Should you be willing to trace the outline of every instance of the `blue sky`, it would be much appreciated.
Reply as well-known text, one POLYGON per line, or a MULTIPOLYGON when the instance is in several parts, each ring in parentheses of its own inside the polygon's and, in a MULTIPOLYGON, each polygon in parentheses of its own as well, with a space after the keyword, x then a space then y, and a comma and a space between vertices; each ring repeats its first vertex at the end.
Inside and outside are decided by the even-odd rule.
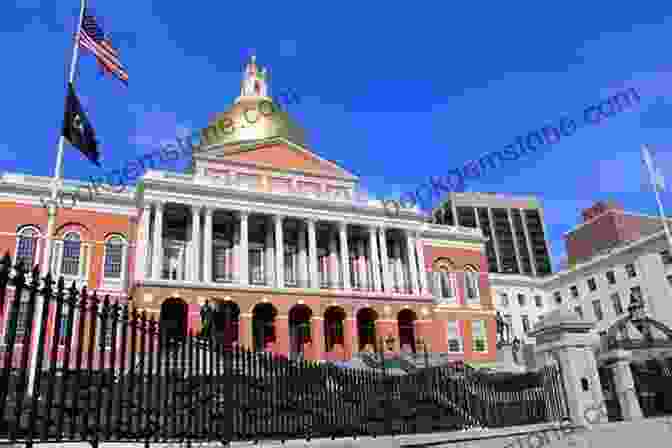
MULTIPOLYGON (((239 92, 242 65, 253 48, 261 64, 271 67, 272 91, 292 87, 301 97, 301 103, 288 109, 307 130, 311 149, 360 176, 365 190, 379 198, 395 196, 486 152, 498 150, 519 136, 568 115, 581 117, 583 109, 625 88, 635 87, 643 98, 639 108, 614 116, 599 126, 583 128, 542 153, 505 165, 470 186, 473 190, 537 195, 542 199, 555 263, 565 254, 562 235, 580 221, 580 211, 600 199, 617 199, 628 210, 654 214, 657 208, 640 159, 640 144, 649 143, 663 172, 672 174, 672 57, 668 49, 672 36, 672 3, 650 1, 644 9, 625 3, 569 1, 549 6, 541 2, 445 4, 354 2, 246 2, 89 1, 120 50, 131 76, 128 90, 114 80, 100 78, 93 56, 82 57, 76 89, 103 144, 103 166, 109 170, 188 129, 205 127, 212 114, 225 111, 239 92)), ((22 0, 4 7, 0 20, 0 45, 3 51, 3 133, 0 139, 0 170, 52 176, 63 111, 66 80, 79 1, 22 0)), ((65 156, 65 177, 82 179, 103 173, 69 147, 65 156)), ((672 208, 672 195, 663 194, 663 202, 672 208)))

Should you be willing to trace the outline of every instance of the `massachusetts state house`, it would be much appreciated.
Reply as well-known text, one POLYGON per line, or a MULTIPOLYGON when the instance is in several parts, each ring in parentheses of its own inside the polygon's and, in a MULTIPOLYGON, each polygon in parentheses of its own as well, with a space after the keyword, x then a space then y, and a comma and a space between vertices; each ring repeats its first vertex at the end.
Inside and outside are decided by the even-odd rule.
MULTIPOLYGON (((385 350, 446 352, 453 358, 474 363, 495 361, 495 310, 488 281, 485 239, 479 229, 431 224, 416 210, 402 210, 398 216, 389 217, 380 201, 363 198, 357 193, 358 178, 338 165, 317 155, 306 143, 303 130, 286 113, 271 103, 263 73, 252 59, 244 71, 241 94, 227 111, 214 116, 193 153, 192 167, 187 173, 147 170, 134 190, 116 194, 103 191, 91 199, 85 196, 73 207, 58 207, 53 235, 47 235, 48 215, 40 200, 49 196, 51 178, 5 172, 1 185, 0 249, 32 266, 36 264, 69 282, 131 301, 132 306, 153 315, 166 333, 178 336, 200 331, 202 305, 212 306, 214 335, 224 343, 316 360, 351 358, 354 352, 369 351, 383 339, 385 350)), ((85 184, 66 180, 63 188, 75 189, 85 184)), ((0 321, 4 340, 8 303, 0 321)), ((58 317, 51 308, 48 333, 58 317)), ((25 342, 26 328, 20 327, 18 342, 25 342)), ((24 317, 28 307, 21 305, 18 312, 24 317)))

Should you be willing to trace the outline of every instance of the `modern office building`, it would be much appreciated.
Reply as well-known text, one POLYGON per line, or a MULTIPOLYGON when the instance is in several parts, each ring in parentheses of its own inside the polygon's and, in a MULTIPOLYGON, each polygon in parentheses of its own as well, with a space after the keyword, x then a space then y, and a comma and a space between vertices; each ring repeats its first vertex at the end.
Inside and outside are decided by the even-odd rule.
POLYGON ((489 272, 494 273, 527 275, 538 277, 549 275, 552 271, 549 246, 544 225, 543 210, 538 200, 534 197, 518 197, 502 195, 497 193, 449 193, 446 200, 433 211, 433 222, 440 224, 480 228, 489 240, 486 244, 489 272))
MULTIPOLYGON (((132 306, 156 318, 167 335, 181 336, 200 329, 200 310, 207 300, 214 309, 214 330, 223 343, 311 359, 348 359, 356 352, 370 350, 383 339, 394 350, 406 349, 448 353, 453 359, 476 363, 495 361, 495 312, 488 281, 485 239, 479 228, 429 224, 417 210, 407 210, 394 217, 388 216, 381 201, 355 199, 359 179, 310 149, 301 130, 287 113, 273 106, 265 80, 253 59, 245 69, 240 96, 203 131, 201 144, 192 153, 192 169, 186 173, 150 170, 140 179, 138 188, 119 194, 102 191, 90 199, 82 195, 78 203, 57 208, 52 227, 41 200, 50 194, 51 178, 5 173, 0 184, 0 248, 30 266, 36 264, 69 282, 123 298, 132 296, 132 306)), ((85 189, 83 183, 65 180, 65 189, 85 189)), ((28 310, 22 300, 16 308, 22 323, 28 310)), ((54 332, 53 319, 58 319, 52 306, 49 332, 54 332)))
POLYGON ((653 318, 672 327, 672 255, 660 218, 628 212, 615 202, 597 202, 593 207, 583 211, 583 222, 565 234, 568 267, 544 280, 543 287, 547 292, 547 298, 552 309, 563 307, 576 312, 580 317, 597 322, 597 332, 604 331, 616 319, 624 316, 633 296, 643 299, 646 310, 653 318))

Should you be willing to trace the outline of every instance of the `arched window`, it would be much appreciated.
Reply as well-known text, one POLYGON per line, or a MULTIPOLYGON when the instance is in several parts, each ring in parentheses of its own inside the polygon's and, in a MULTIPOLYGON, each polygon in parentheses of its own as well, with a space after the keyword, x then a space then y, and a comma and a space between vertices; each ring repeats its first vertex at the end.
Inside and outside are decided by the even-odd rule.
POLYGON ((103 287, 106 289, 122 289, 126 275, 125 262, 127 258, 127 245, 125 239, 118 235, 113 235, 108 238, 105 243, 105 250, 103 270, 103 287))
POLYGON ((81 240, 79 234, 73 232, 66 234, 63 240, 63 250, 61 264, 61 274, 68 276, 79 276, 80 272, 81 256, 81 240))
POLYGON ((465 267, 465 299, 467 304, 480 304, 479 281, 479 272, 472 266, 469 265, 465 267))
POLYGON ((456 299, 455 289, 455 276, 452 262, 445 259, 439 259, 434 264, 434 269, 432 281, 434 290, 434 295, 437 303, 446 304, 455 303, 456 299))
POLYGON ((85 281, 88 269, 87 262, 88 245, 82 242, 80 234, 71 230, 65 234, 62 240, 55 242, 52 269, 53 274, 57 276, 62 275, 69 281, 73 280, 77 282, 85 281))
POLYGON ((30 227, 25 227, 17 234, 17 243, 15 253, 16 263, 22 261, 24 266, 29 273, 38 261, 39 232, 35 227, 29 226, 30 227))

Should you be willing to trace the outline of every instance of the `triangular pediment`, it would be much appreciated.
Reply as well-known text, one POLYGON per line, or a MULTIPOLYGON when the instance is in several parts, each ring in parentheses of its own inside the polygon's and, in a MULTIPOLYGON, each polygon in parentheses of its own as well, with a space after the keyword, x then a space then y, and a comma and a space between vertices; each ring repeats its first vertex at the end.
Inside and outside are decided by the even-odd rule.
POLYGON ((227 146, 209 150, 201 155, 211 160, 239 163, 254 166, 268 170, 284 172, 295 172, 308 174, 314 176, 336 178, 349 181, 356 181, 357 177, 342 168, 335 163, 322 158, 312 151, 281 138, 266 141, 227 146))

